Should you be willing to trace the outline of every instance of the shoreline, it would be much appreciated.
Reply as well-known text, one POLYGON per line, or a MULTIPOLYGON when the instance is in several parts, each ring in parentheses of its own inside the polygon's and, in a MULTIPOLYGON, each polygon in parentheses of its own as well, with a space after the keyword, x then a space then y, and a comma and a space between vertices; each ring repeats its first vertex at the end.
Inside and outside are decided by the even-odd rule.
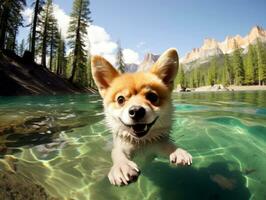
POLYGON ((256 85, 252 86, 232 86, 226 87, 231 91, 255 91, 262 90, 266 90, 266 85, 260 85, 262 86, 256 85))
POLYGON ((182 91, 178 88, 173 91, 178 93, 189 92, 224 92, 228 91, 232 92, 237 91, 266 91, 266 85, 260 85, 262 86, 257 85, 245 86, 239 86, 231 85, 227 87, 225 87, 222 85, 216 85, 212 86, 208 85, 210 86, 204 86, 196 88, 187 88, 186 91, 182 91))

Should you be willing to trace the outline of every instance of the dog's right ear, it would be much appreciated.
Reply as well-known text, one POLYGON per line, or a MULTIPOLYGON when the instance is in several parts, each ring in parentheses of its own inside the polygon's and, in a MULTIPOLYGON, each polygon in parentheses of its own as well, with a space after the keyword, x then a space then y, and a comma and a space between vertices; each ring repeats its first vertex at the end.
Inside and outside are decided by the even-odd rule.
POLYGON ((93 78, 98 88, 99 92, 102 97, 104 97, 106 91, 110 85, 114 78, 115 78, 120 75, 119 74, 119 73, 107 60, 100 56, 93 56, 91 60, 91 70, 93 78))
POLYGON ((174 81, 178 71, 179 63, 179 58, 176 49, 172 48, 164 52, 155 63, 150 70, 150 72, 158 76, 163 82, 170 90, 173 90, 174 85, 174 81))

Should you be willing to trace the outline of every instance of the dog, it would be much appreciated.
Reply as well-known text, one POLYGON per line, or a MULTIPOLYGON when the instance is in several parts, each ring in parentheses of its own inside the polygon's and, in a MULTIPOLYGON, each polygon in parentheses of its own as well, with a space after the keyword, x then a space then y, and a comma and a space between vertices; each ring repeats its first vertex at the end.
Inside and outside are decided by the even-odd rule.
POLYGON ((110 183, 117 186, 126 185, 136 180, 140 173, 140 169, 136 163, 131 160, 137 154, 160 156, 165 156, 169 157, 171 163, 178 165, 192 165, 192 156, 186 151, 176 146, 171 140, 169 134, 172 124, 172 115, 173 109, 171 99, 171 94, 174 87, 174 81, 178 71, 179 61, 178 55, 176 50, 172 48, 164 52, 155 63, 148 72, 120 73, 106 60, 100 56, 92 56, 91 63, 92 75, 103 101, 106 123, 112 132, 113 136, 113 147, 111 155, 113 164, 108 175, 110 183))

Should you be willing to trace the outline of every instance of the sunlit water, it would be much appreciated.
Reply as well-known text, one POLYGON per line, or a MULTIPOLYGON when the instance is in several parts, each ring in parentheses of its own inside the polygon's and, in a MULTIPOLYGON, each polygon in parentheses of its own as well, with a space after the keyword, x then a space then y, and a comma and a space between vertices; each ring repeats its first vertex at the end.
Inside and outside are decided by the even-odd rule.
POLYGON ((9 171, 40 185, 52 196, 62 199, 91 199, 95 200, 118 199, 132 200, 139 199, 153 200, 158 199, 185 199, 255 199, 262 200, 266 198, 266 92, 223 92, 219 93, 200 93, 178 94, 173 95, 175 112, 173 129, 171 135, 176 144, 188 150, 193 156, 193 167, 172 167, 167 159, 158 158, 144 168, 137 182, 125 187, 115 187, 110 185, 106 176, 111 165, 110 151, 111 147, 111 133, 104 127, 102 102, 99 96, 79 95, 74 96, 24 97, 0 98, 0 171, 9 171))

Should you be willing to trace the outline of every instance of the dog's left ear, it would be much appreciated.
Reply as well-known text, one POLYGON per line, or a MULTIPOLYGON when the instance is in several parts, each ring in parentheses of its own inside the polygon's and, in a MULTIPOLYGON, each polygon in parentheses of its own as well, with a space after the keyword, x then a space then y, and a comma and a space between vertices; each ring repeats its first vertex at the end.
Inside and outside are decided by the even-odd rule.
POLYGON ((93 78, 98 88, 99 92, 102 97, 104 97, 105 94, 111 83, 115 78, 119 76, 119 72, 105 59, 103 57, 99 56, 95 55, 97 56, 93 56, 91 60, 91 70, 93 78))
POLYGON ((174 81, 178 71, 179 64, 179 60, 178 55, 176 49, 170 48, 172 49, 169 49, 162 54, 157 61, 152 67, 150 71, 151 73, 155 74, 167 85, 170 90, 172 90, 174 86, 174 81))

